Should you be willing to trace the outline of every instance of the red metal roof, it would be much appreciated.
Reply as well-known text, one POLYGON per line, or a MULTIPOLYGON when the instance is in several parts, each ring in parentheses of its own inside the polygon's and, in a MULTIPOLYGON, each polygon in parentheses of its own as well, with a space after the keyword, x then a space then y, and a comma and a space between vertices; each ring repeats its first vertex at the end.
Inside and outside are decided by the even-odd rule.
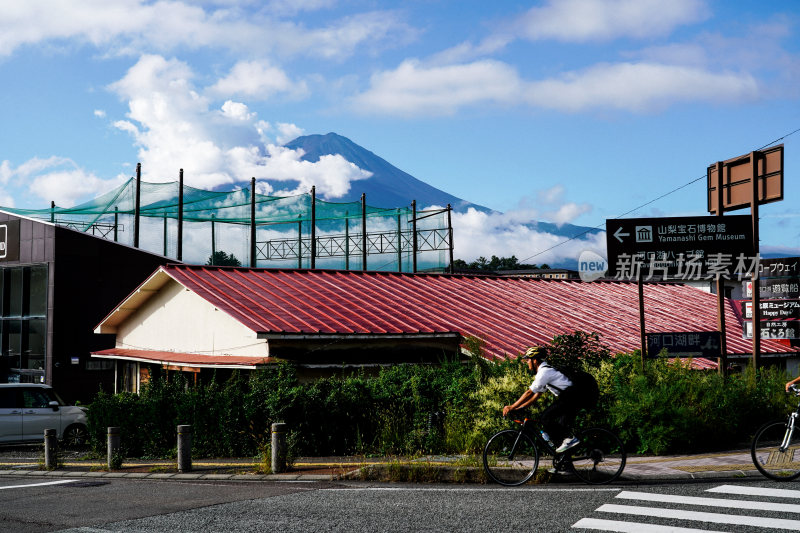
MULTIPOLYGON (((485 339, 485 356, 501 358, 519 353, 531 344, 549 342, 554 335, 580 331, 600 333, 602 341, 614 351, 627 352, 640 347, 637 287, 635 283, 600 281, 588 283, 578 281, 504 277, 483 277, 302 269, 256 269, 177 265, 161 267, 169 276, 256 332, 270 334, 425 334, 451 332, 485 339)), ((669 284, 646 284, 644 290, 646 332, 682 332, 713 331, 717 329, 717 297, 688 286, 669 284)), ((726 309, 726 335, 729 354, 750 354, 752 342, 742 338, 742 327, 731 300, 726 309)), ((776 341, 762 340, 762 353, 795 353, 799 351, 776 341)))

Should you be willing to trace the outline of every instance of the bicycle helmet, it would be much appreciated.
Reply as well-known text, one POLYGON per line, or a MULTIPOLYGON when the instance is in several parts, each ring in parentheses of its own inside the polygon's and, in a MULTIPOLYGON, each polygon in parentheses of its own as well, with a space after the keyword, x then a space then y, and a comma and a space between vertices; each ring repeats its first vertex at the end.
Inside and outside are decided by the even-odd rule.
POLYGON ((542 346, 532 346, 527 349, 525 353, 522 357, 522 359, 531 359, 542 360, 547 357, 547 349, 542 346))

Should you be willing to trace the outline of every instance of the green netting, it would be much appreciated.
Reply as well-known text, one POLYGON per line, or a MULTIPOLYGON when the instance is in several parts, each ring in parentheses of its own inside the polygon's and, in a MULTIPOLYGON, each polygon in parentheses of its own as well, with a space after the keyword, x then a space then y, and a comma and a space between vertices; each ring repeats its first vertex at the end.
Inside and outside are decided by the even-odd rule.
MULTIPOLYGON (((182 190, 183 214, 181 260, 205 265, 233 255, 244 266, 311 266, 311 226, 314 219, 315 268, 363 269, 363 251, 366 246, 368 270, 412 270, 414 233, 414 213, 411 207, 381 208, 354 202, 338 203, 315 199, 311 193, 287 197, 280 197, 255 194, 256 255, 251 257, 251 239, 252 193, 248 188, 226 192, 202 190, 184 185, 182 190)), ((136 179, 132 178, 118 188, 87 202, 70 208, 30 209, 6 208, 2 210, 33 218, 48 221, 133 246, 136 205, 136 179)), ((178 222, 180 206, 180 182, 158 183, 141 182, 139 197, 139 248, 174 258, 178 256, 178 222)), ((446 210, 417 212, 417 270, 443 270, 449 263, 450 234, 446 210)))

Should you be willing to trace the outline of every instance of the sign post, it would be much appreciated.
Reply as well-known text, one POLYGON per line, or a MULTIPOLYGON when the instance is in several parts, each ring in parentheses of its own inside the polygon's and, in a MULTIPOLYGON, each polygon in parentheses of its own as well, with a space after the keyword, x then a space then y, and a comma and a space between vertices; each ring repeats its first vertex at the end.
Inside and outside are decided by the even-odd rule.
POLYGON ((643 295, 643 276, 686 280, 717 279, 718 305, 719 350, 718 361, 720 372, 724 372, 727 365, 727 349, 725 337, 723 278, 731 279, 735 276, 757 270, 757 257, 752 257, 753 241, 751 218, 747 216, 707 217, 678 217, 627 219, 610 219, 606 221, 609 274, 621 279, 637 279, 639 299, 641 350, 643 360, 649 351, 646 340, 643 295))

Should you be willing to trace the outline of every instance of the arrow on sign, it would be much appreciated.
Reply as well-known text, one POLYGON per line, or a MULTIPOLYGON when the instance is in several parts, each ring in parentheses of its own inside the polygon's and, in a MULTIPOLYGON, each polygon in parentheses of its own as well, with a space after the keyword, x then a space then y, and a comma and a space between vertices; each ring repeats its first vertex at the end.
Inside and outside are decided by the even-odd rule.
POLYGON ((630 236, 630 233, 622 233, 622 227, 621 227, 617 229, 613 235, 613 236, 617 238, 620 243, 624 242, 623 241, 622 237, 629 236, 630 236))

